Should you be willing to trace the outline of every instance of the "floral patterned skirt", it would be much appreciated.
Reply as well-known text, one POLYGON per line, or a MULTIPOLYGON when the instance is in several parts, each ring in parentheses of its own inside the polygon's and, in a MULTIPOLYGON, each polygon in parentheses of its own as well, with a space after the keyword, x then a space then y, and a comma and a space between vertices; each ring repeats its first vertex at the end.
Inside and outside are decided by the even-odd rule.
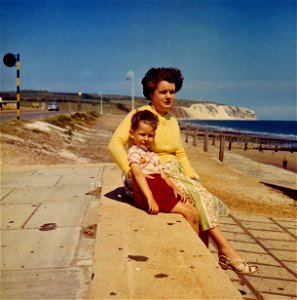
POLYGON ((200 229, 203 231, 216 227, 219 223, 219 217, 228 215, 229 211, 225 204, 218 198, 213 195, 202 186, 200 182, 185 176, 177 159, 174 159, 162 164, 165 173, 174 183, 181 191, 185 193, 187 200, 192 204, 197 207, 199 211, 200 225, 200 229))

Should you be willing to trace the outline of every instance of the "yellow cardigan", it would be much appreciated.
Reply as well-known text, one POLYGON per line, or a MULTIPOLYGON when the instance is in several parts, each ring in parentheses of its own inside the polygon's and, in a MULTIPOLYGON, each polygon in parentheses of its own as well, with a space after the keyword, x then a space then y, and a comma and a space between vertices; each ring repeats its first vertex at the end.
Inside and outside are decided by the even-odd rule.
POLYGON ((129 133, 132 115, 137 111, 146 109, 151 111, 157 115, 159 120, 158 127, 157 127, 155 139, 151 147, 151 151, 157 153, 162 163, 163 162, 170 161, 173 157, 177 158, 183 169, 186 176, 193 178, 198 178, 199 176, 195 173, 190 164, 182 143, 179 126, 176 118, 168 114, 165 117, 157 113, 153 106, 147 105, 148 106, 143 106, 129 113, 120 124, 114 133, 110 141, 108 148, 112 155, 115 161, 124 173, 127 174, 130 169, 127 157, 127 152, 125 148, 125 145, 131 146, 131 142, 129 139, 129 133))

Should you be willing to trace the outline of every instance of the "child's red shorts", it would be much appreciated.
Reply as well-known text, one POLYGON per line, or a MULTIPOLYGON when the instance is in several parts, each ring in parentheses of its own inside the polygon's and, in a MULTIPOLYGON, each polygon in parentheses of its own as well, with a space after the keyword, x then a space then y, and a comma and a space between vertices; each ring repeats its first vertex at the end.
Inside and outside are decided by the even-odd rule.
MULTIPOLYGON (((172 188, 168 186, 166 182, 161 176, 160 174, 151 174, 149 175, 155 178, 149 179, 151 178, 146 178, 146 180, 155 200, 159 207, 159 212, 170 212, 176 205, 179 201, 174 195, 172 188)), ((138 191, 133 188, 133 197, 135 201, 137 206, 147 211, 148 211, 148 205, 146 200, 144 196, 138 191)))

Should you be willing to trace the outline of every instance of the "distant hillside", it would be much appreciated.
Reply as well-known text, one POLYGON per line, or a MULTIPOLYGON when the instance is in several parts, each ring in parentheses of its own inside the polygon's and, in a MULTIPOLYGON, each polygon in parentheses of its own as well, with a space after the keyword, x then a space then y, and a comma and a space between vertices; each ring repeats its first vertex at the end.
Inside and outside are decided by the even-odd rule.
MULTIPOLYGON (((256 113, 252 110, 247 108, 217 103, 213 101, 178 99, 171 111, 172 114, 179 118, 208 119, 237 119, 235 120, 244 119, 256 119, 256 113)), ((21 98, 22 102, 48 102, 52 101, 77 103, 78 101, 85 103, 98 104, 101 100, 101 94, 88 93, 84 93, 80 96, 76 93, 51 92, 47 91, 25 90, 21 92, 21 98)), ((112 113, 125 113, 131 110, 131 96, 103 94, 102 99, 103 105, 108 105, 109 109, 112 113)), ((0 92, 0 96, 5 100, 11 100, 16 98, 15 92, 0 92)), ((143 97, 135 97, 135 107, 139 107, 150 102, 143 97)))

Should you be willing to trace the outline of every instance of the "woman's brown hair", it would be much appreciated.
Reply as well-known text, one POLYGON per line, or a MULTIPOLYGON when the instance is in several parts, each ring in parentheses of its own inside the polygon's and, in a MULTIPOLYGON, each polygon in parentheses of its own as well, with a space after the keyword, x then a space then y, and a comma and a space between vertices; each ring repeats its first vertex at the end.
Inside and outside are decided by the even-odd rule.
POLYGON ((181 89, 183 82, 183 77, 180 70, 179 69, 170 67, 168 68, 162 67, 164 68, 152 68, 147 72, 142 80, 143 89, 143 93, 146 99, 151 100, 151 94, 156 90, 157 86, 160 81, 166 81, 170 83, 174 83, 175 85, 175 92, 177 92, 181 89))

